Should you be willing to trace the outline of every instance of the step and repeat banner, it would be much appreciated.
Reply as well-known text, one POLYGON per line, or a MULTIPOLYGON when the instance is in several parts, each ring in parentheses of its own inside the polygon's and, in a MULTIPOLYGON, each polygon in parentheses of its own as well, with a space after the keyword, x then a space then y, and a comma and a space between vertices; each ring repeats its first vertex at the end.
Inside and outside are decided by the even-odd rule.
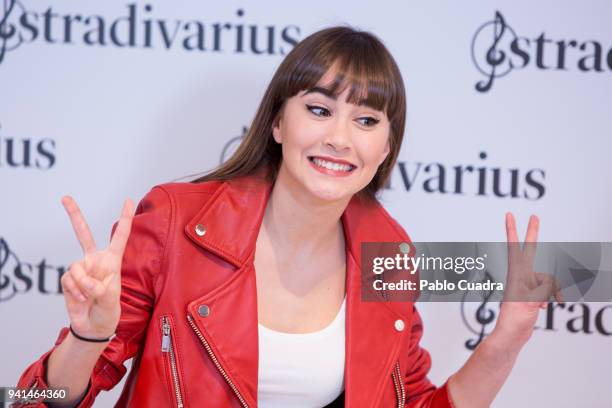
MULTIPOLYGON (((59 281, 70 263, 82 255, 60 201, 61 195, 72 194, 81 207, 100 246, 106 244, 125 197, 138 200, 154 185, 171 181, 188 181, 191 175, 212 169, 237 147, 277 66, 297 42, 318 29, 343 23, 373 32, 383 40, 398 62, 406 83, 408 106, 406 138, 390 184, 380 199, 415 241, 505 241, 504 212, 513 211, 523 236, 530 213, 540 215, 542 242, 612 241, 612 161, 612 34, 610 2, 528 1, 426 2, 366 1, 255 2, 153 1, 0 0, 0 312, 4 335, 0 337, 0 386, 13 386, 25 368, 53 345, 60 328, 68 323, 59 281)), ((493 407, 612 407, 612 303, 575 301, 542 309, 537 327, 493 407)), ((439 385, 458 369, 494 326, 500 304, 473 301, 420 303, 425 326, 423 344, 433 356, 431 379, 439 385)), ((112 407, 123 383, 98 398, 95 406, 112 407)))

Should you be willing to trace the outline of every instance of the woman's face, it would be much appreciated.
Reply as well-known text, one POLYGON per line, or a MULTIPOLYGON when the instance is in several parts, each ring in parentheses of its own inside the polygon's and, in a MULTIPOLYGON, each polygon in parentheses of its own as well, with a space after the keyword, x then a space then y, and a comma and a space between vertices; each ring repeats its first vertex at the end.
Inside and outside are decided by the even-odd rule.
POLYGON ((287 100, 277 122, 273 128, 273 135, 276 141, 282 144, 282 161, 279 178, 289 182, 291 188, 302 189, 319 199, 327 201, 346 200, 369 184, 373 178, 379 166, 385 159, 390 149, 389 141, 390 129, 389 121, 385 113, 364 105, 357 105, 345 102, 351 87, 346 88, 336 99, 328 90, 334 78, 334 74, 327 72, 313 89, 302 91, 287 100))

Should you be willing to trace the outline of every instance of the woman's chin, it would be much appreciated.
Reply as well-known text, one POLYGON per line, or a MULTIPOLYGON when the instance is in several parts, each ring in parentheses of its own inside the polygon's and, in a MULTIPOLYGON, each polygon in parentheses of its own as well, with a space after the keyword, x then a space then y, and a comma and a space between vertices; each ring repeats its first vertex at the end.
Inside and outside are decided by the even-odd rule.
POLYGON ((336 186, 322 187, 324 186, 317 186, 317 187, 310 189, 311 194, 318 199, 322 201, 331 202, 344 201, 351 198, 354 192, 344 188, 339 188, 336 186))

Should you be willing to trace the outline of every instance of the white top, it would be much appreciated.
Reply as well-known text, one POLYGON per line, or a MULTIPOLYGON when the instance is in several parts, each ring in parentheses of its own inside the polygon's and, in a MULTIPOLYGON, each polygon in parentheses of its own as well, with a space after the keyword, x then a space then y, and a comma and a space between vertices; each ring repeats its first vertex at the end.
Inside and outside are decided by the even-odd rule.
POLYGON ((345 298, 334 321, 320 331, 301 334, 278 332, 259 325, 258 406, 264 408, 306 408, 323 407, 336 399, 344 389, 345 341, 345 298))

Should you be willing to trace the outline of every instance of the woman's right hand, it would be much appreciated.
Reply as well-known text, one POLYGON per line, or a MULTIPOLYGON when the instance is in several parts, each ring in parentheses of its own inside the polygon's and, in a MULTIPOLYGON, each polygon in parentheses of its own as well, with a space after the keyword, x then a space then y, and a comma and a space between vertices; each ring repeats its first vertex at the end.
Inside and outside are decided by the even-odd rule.
POLYGON ((113 334, 118 324, 121 312, 120 300, 121 286, 121 267, 123 255, 130 232, 133 216, 133 204, 130 200, 126 200, 114 234, 108 247, 101 250, 97 249, 89 228, 79 208, 73 198, 69 196, 62 197, 62 203, 70 218, 75 233, 85 256, 80 260, 71 264, 70 269, 60 278, 70 322, 74 331, 81 336, 92 338, 107 338, 113 334))

